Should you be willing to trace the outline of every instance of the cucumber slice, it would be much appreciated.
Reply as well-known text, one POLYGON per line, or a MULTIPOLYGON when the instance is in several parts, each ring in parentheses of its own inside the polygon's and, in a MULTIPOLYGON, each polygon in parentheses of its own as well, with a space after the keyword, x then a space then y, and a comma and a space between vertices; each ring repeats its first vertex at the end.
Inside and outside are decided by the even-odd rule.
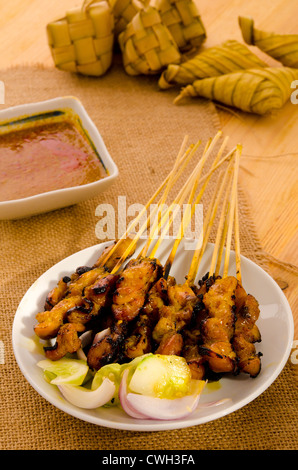
POLYGON ((64 358, 56 361, 52 361, 48 359, 43 360, 38 362, 37 365, 44 370, 46 380, 55 385, 68 384, 77 385, 81 385, 84 381, 87 375, 89 368, 86 362, 82 360, 64 358))
POLYGON ((188 394, 191 380, 191 375, 190 370, 184 358, 176 356, 156 355, 150 355, 144 358, 136 367, 129 383, 129 390, 134 393, 162 398, 176 398, 188 394))

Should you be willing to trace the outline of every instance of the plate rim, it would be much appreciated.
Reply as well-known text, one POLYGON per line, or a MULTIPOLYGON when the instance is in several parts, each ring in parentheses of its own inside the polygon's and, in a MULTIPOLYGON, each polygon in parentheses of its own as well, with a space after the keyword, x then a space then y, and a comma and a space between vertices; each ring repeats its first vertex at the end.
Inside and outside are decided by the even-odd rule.
MULTIPOLYGON (((263 385, 259 387, 247 397, 232 405, 224 410, 219 407, 219 410, 213 414, 210 420, 209 414, 204 417, 194 418, 194 422, 170 420, 165 421, 149 420, 145 422, 142 420, 136 420, 130 423, 110 421, 99 416, 93 416, 83 417, 84 409, 74 407, 63 400, 59 403, 55 400, 43 389, 38 386, 27 371, 23 363, 16 344, 16 323, 18 319, 17 315, 22 304, 30 293, 36 283, 45 278, 52 269, 57 268, 60 263, 66 263, 71 258, 81 255, 85 252, 94 255, 96 250, 103 249, 115 241, 107 241, 87 247, 72 254, 64 258, 53 265, 49 268, 36 279, 27 290, 20 301, 14 316, 11 335, 12 339, 13 352, 18 366, 25 378, 37 393, 52 405, 67 414, 85 422, 112 429, 146 432, 170 430, 192 427, 211 422, 228 415, 242 408, 250 403, 263 393, 270 387, 280 374, 284 368, 288 360, 291 350, 294 337, 294 321, 291 308, 288 300, 282 290, 278 293, 283 301, 283 305, 286 309, 289 331, 289 335, 287 339, 287 346, 278 365, 270 376, 263 385)), ((250 259, 241 254, 241 259, 258 270, 278 289, 278 284, 263 268, 250 259)), ((208 246, 215 244, 208 242, 208 246)), ((231 249, 231 254, 235 252, 231 249)))

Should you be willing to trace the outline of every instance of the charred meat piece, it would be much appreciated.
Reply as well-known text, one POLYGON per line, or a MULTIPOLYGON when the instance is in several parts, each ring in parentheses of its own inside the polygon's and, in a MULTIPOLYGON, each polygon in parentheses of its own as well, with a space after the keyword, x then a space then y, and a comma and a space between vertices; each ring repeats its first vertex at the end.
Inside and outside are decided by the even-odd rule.
POLYGON ((107 274, 106 270, 102 267, 97 267, 99 268, 94 268, 83 272, 78 278, 73 281, 69 283, 66 295, 67 297, 75 295, 83 295, 85 288, 95 283, 97 279, 102 277, 107 274))
POLYGON ((119 275, 113 274, 106 274, 106 275, 96 280, 96 282, 90 286, 86 287, 84 290, 84 297, 93 303, 94 307, 93 315, 97 314, 103 309, 110 307, 112 303, 113 294, 116 284, 117 280, 119 279, 119 275))
MULTIPOLYGON (((123 343, 128 333, 128 329, 127 325, 137 318, 145 302, 149 290, 161 275, 162 271, 162 267, 157 260, 146 258, 139 258, 141 259, 131 260, 124 269, 116 282, 111 309, 114 323, 111 327, 111 333, 92 346, 89 351, 87 356, 89 365, 96 370, 109 362, 113 362, 123 348, 123 343)), ((139 327, 143 328, 142 335, 147 334, 147 330, 140 323, 139 327)), ((130 343, 131 349, 134 345, 130 343)))
POLYGON ((133 332, 124 342, 124 354, 127 358, 131 359, 135 358, 152 351, 152 340, 151 336, 152 330, 152 319, 145 314, 141 314, 137 322, 133 332))
POLYGON ((118 276, 103 272, 101 276, 97 275, 95 278, 95 283, 84 288, 84 295, 79 295, 67 296, 58 302, 51 310, 38 313, 35 317, 39 323, 34 328, 35 333, 42 339, 50 339, 56 336, 61 325, 66 322, 74 323, 84 325, 90 321, 105 307, 112 302, 111 293, 118 277, 118 276))
MULTIPOLYGON (((76 270, 70 277, 66 276, 60 279, 57 285, 47 295, 45 303, 45 310, 49 310, 52 308, 61 300, 66 296, 81 295, 85 287, 94 283, 98 276, 104 275, 112 270, 118 261, 127 249, 131 242, 129 238, 123 240, 118 245, 107 261, 105 263, 105 259, 116 243, 113 244, 105 248, 93 266, 90 267, 86 266, 79 266, 76 270)), ((130 257, 133 253, 132 251, 129 255, 130 257)))
POLYGON ((182 351, 183 345, 183 338, 181 334, 172 331, 164 335, 156 351, 155 352, 156 354, 169 355, 175 355, 180 356, 182 351))
POLYGON ((184 343, 182 352, 181 354, 185 359, 190 368, 191 372, 192 378, 198 380, 202 380, 205 375, 205 368, 204 363, 205 361, 199 350, 199 346, 198 342, 194 342, 187 340, 184 343))
POLYGON ((160 310, 160 317, 153 331, 153 339, 158 343, 160 343, 164 335, 171 332, 176 333, 181 331, 191 320, 194 307, 198 301, 197 296, 189 286, 185 284, 176 284, 168 286, 167 296, 168 294, 168 305, 164 305, 160 310))
POLYGON ((198 286, 194 286, 192 287, 197 296, 201 298, 210 288, 215 282, 215 281, 221 277, 217 276, 217 278, 215 275, 209 276, 209 273, 206 273, 204 277, 198 281, 198 286))
POLYGON ((167 301, 167 292, 168 286, 174 282, 173 278, 166 280, 162 277, 152 286, 148 293, 146 302, 141 310, 140 314, 132 333, 125 341, 124 348, 124 354, 126 357, 131 359, 142 355, 152 351, 153 346, 152 331, 159 317, 159 313, 161 309, 167 301))
POLYGON ((60 359, 68 353, 73 353, 79 350, 81 346, 81 341, 78 336, 78 330, 76 324, 65 323, 59 330, 56 340, 55 345, 51 347, 44 347, 46 357, 51 360, 55 361, 60 359))
POLYGON ((147 299, 142 311, 152 318, 158 320, 159 317, 159 313, 163 306, 167 303, 168 299, 168 286, 173 284, 173 278, 165 280, 162 276, 152 287, 148 293, 147 299))
MULTIPOLYGON (((55 348, 58 349, 49 349, 53 361, 63 357, 63 350, 65 354, 71 350, 72 353, 76 352, 75 346, 76 344, 79 350, 80 344, 78 333, 85 330, 85 325, 91 323, 99 314, 103 308, 110 304, 111 298, 110 292, 112 291, 117 279, 117 275, 108 274, 108 275, 102 278, 93 285, 88 288, 90 290, 86 293, 92 298, 83 297, 77 306, 76 305, 68 309, 63 315, 65 323, 58 330, 55 348), (70 337, 73 345, 70 349, 69 347, 70 337), (73 325, 68 328, 65 327, 68 325, 73 325), (70 334, 65 334, 66 330, 70 334)), ((53 313, 54 308, 51 312, 53 313)))
POLYGON ((233 341, 233 346, 238 359, 238 367, 240 372, 248 373, 253 378, 259 374, 261 366, 260 354, 257 353, 254 344, 261 341, 261 336, 258 328, 255 322, 258 320, 260 311, 257 300, 251 295, 247 294, 244 301, 242 295, 241 307, 236 315, 235 330, 233 341))
POLYGON ((44 310, 51 310, 66 294, 68 287, 68 283, 71 279, 69 277, 65 276, 64 277, 60 279, 58 283, 47 295, 44 308, 46 309, 44 310))
POLYGON ((66 322, 76 324, 79 331, 85 331, 85 325, 91 321, 93 317, 93 312, 94 306, 93 302, 86 298, 82 298, 82 301, 80 305, 72 307, 66 312, 65 319, 66 322))
POLYGON ((116 288, 113 297, 112 312, 115 319, 117 321, 121 320, 125 322, 130 322, 138 315, 145 302, 147 294, 151 287, 162 274, 162 267, 158 261, 154 259, 144 258, 140 258, 129 262, 122 272, 116 284, 116 288))
POLYGON ((181 355, 185 358, 191 370, 192 378, 198 380, 202 380, 205 375, 205 361, 199 350, 199 346, 202 341, 200 326, 202 322, 207 316, 207 312, 203 303, 200 297, 200 301, 194 307, 192 319, 190 323, 183 331, 183 347, 181 355))
POLYGON ((67 298, 63 299, 49 311, 41 312, 36 315, 38 323, 34 328, 35 333, 42 339, 48 339, 55 338, 66 317, 68 311, 72 308, 82 305, 83 301, 82 296, 74 296, 67 298))
MULTIPOLYGON (((98 267, 103 266, 105 270, 109 272, 113 269, 124 254, 131 244, 132 240, 129 238, 125 238, 118 242, 117 241, 105 248, 94 265, 94 267, 98 267), (114 250, 107 260, 106 262, 105 260, 107 256, 112 250, 114 250), (117 245, 115 249, 115 245, 117 245)), ((133 255, 134 250, 131 250, 128 255, 127 258, 133 255)))
POLYGON ((110 329, 110 332, 108 333, 98 341, 92 344, 87 354, 87 363, 91 369, 98 370, 105 365, 112 362, 115 362, 120 352, 122 345, 127 333, 127 325, 123 322, 120 321, 115 323, 110 329))
POLYGON ((203 297, 203 301, 205 306, 208 311, 208 317, 202 322, 201 329, 203 343, 199 349, 201 354, 208 363, 211 370, 216 373, 229 372, 235 372, 236 366, 236 356, 231 343, 234 334, 235 314, 235 293, 237 285, 237 279, 231 276, 221 279, 217 279, 203 297))

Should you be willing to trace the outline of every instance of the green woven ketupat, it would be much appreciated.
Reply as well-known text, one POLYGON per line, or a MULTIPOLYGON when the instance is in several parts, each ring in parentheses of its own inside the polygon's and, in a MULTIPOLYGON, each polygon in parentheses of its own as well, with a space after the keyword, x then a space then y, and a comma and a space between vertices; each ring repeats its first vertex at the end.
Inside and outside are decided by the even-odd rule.
POLYGON ((239 23, 244 41, 248 44, 257 46, 261 50, 284 65, 288 67, 298 68, 298 34, 275 34, 277 33, 263 31, 255 28, 253 19, 248 17, 239 17, 239 23))
POLYGON ((167 28, 162 22, 159 12, 154 8, 150 6, 138 12, 127 26, 125 30, 119 35, 119 42, 123 57, 123 64, 126 72, 131 75, 148 74, 156 74, 161 72, 169 63, 180 63, 181 56, 177 46, 167 28))
POLYGON ((206 38, 206 31, 200 16, 197 6, 193 0, 151 0, 150 5, 154 7, 159 11, 162 21, 167 27, 172 35, 179 49, 184 52, 185 51, 194 48, 198 48, 206 38))
POLYGON ((106 1, 90 2, 83 4, 82 8, 78 8, 68 11, 65 17, 56 21, 49 23, 47 27, 48 40, 54 62, 57 68, 63 70, 93 76, 101 76, 108 70, 112 62, 114 38, 114 18, 110 7, 106 1))
POLYGON ((225 105, 237 108, 246 112, 262 115, 268 114, 281 108, 290 97, 292 91, 291 86, 292 81, 298 78, 298 69, 293 69, 285 67, 280 67, 272 68, 269 67, 261 69, 253 69, 222 75, 218 77, 208 78, 194 81, 191 85, 186 86, 175 100, 176 104, 184 97, 202 97, 219 102, 225 105))
POLYGON ((159 80, 159 88, 165 89, 175 85, 187 85, 198 79, 213 77, 243 69, 259 67, 266 67, 267 65, 253 53, 246 46, 235 40, 230 40, 221 45, 210 48, 196 55, 189 60, 178 65, 170 64, 162 74, 159 80))
POLYGON ((125 29, 128 24, 139 11, 147 4, 147 0, 108 0, 108 2, 111 7, 114 16, 115 24, 115 35, 117 36, 125 29))

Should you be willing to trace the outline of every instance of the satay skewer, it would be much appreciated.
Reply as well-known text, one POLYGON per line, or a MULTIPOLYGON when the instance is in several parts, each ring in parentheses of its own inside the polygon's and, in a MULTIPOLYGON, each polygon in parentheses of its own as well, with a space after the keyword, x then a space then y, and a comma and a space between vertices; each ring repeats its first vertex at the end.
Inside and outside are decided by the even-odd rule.
POLYGON ((224 200, 222 206, 220 218, 217 230, 216 238, 211 260, 211 263, 209 271, 209 276, 213 275, 218 276, 221 263, 221 261, 227 230, 227 215, 229 211, 230 200, 232 175, 230 175, 224 200))
POLYGON ((203 228, 203 243, 199 238, 197 246, 194 253, 189 271, 187 277, 187 282, 189 285, 193 285, 198 269, 200 263, 206 248, 211 230, 217 213, 218 207, 222 197, 223 192, 226 186, 228 177, 231 169, 231 161, 224 173, 223 178, 222 177, 222 173, 219 175, 216 188, 214 192, 213 191, 213 196, 208 208, 203 228))
MULTIPOLYGON (((163 205, 166 198, 162 196, 158 203, 151 212, 151 213, 147 219, 142 225, 138 232, 134 236, 132 240, 130 245, 119 260, 117 264, 114 268, 113 273, 117 272, 117 271, 121 266, 125 260, 127 253, 135 249, 139 240, 143 234, 150 226, 150 219, 155 215, 159 208, 163 205)), ((168 190, 172 189, 178 178, 177 177, 181 175, 181 169, 184 169, 180 167, 177 175, 172 179, 168 183, 171 187, 166 190, 168 194, 168 190)), ((196 145, 191 146, 190 152, 191 158, 201 143, 201 141, 198 141, 196 145)), ((125 231, 128 235, 129 230, 125 231)), ((120 238, 124 238, 125 234, 124 236, 120 238)))
POLYGON ((229 262, 230 258, 231 242, 233 230, 235 213, 236 202, 238 185, 239 161, 242 150, 242 146, 238 145, 235 157, 235 168, 233 178, 233 184, 232 193, 231 206, 229 214, 229 222, 227 234, 226 247, 225 253, 223 273, 223 277, 228 276, 229 262))
POLYGON ((241 262, 241 258, 240 251, 241 253, 240 244, 239 221, 239 217, 238 198, 238 191, 236 192, 235 209, 235 247, 236 267, 236 277, 240 285, 242 282, 241 262))
MULTIPOLYGON (((147 252, 155 237, 158 232, 168 218, 172 208, 175 204, 179 204, 180 201, 185 199, 185 194, 188 190, 188 185, 192 184, 192 180, 196 174, 197 170, 202 164, 200 160, 196 167, 176 197, 176 199, 172 202, 168 208, 163 211, 166 202, 166 198, 164 198, 154 212, 155 217, 153 222, 150 228, 149 235, 148 239, 139 255, 140 256, 146 256, 147 252)), ((193 150, 196 151, 201 143, 201 141, 198 141, 193 150)))
MULTIPOLYGON (((188 201, 191 205, 199 184, 203 168, 210 154, 221 135, 221 132, 218 132, 213 140, 211 139, 207 142, 202 156, 183 188, 179 193, 177 198, 171 205, 163 216, 159 223, 154 227, 153 234, 142 251, 143 255, 147 252, 150 244, 153 240, 155 235, 161 230, 162 230, 161 234, 151 252, 150 257, 155 257, 156 252, 166 235, 184 201, 188 194, 188 201)), ((182 223, 180 226, 180 233, 182 229, 182 223)), ((177 238, 181 238, 180 234, 177 238)))
MULTIPOLYGON (((210 180, 212 175, 216 168, 216 166, 226 146, 229 137, 226 137, 213 163, 211 170, 208 174, 201 188, 199 193, 196 198, 191 208, 191 210, 187 210, 184 215, 183 221, 181 229, 180 237, 177 237, 174 243, 173 247, 169 256, 165 264, 164 275, 166 279, 169 274, 172 265, 179 245, 184 235, 184 230, 189 224, 194 214, 196 207, 200 202, 207 186, 210 180)), ((234 153, 232 151, 230 154, 234 153)))
MULTIPOLYGON (((216 164, 214 165, 208 173, 201 178, 200 183, 204 182, 207 183, 212 175, 215 171, 217 169, 226 161, 230 159, 232 154, 233 154, 234 150, 230 152, 216 164)), ((180 236, 176 238, 176 239, 171 253, 166 264, 166 268, 165 272, 169 271, 174 259, 175 254, 177 250, 178 246, 181 241, 182 237, 180 236)), ((168 226, 166 226, 158 240, 150 256, 154 255, 162 241, 167 232, 170 225, 172 221, 173 217, 170 218, 172 219, 168 222, 168 226)), ((195 207, 199 202, 201 198, 206 187, 206 185, 203 185, 202 189, 197 197, 195 202, 192 206, 192 208, 190 212, 192 217, 194 213, 195 207)), ((186 215, 186 219, 182 222, 180 230, 181 234, 183 230, 183 222, 185 227, 190 222, 190 218, 186 215), (187 223, 186 223, 187 217, 188 219, 187 223)))
MULTIPOLYGON (((171 178, 171 187, 173 186, 178 180, 188 164, 194 153, 194 146, 192 143, 182 155, 181 157, 182 150, 186 147, 185 146, 188 136, 185 136, 184 138, 176 161, 180 164, 175 166, 167 176, 136 217, 131 222, 124 233, 122 235, 117 241, 114 247, 107 253, 106 257, 103 261, 104 265, 112 255, 119 245, 124 239, 128 238, 130 234, 147 211, 150 206, 159 195, 166 185, 168 185, 171 178), (172 175, 175 177, 172 180, 172 175)), ((146 227, 144 225, 143 231, 148 227, 149 221, 148 217, 146 227)), ((160 205, 161 198, 158 203, 160 205)))

